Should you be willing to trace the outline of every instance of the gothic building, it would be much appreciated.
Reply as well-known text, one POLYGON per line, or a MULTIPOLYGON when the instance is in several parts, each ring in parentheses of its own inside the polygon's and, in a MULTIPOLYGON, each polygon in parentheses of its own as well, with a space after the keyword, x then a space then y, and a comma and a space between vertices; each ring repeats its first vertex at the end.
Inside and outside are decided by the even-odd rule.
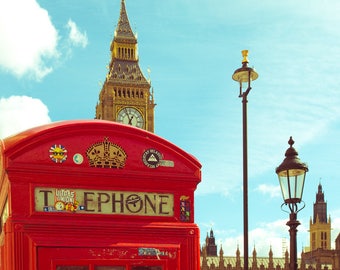
MULTIPOLYGON (((324 199, 324 195, 321 184, 319 184, 313 211, 313 217, 310 221, 310 247, 306 247, 301 254, 301 259, 298 259, 298 270, 317 270, 326 269, 340 270, 340 233, 335 240, 335 249, 331 250, 331 219, 327 215, 327 204, 324 199)), ((240 255, 239 247, 237 248, 235 257, 229 256, 224 256, 222 246, 219 251, 219 256, 214 251, 216 247, 214 234, 211 228, 210 234, 209 238, 207 234, 206 240, 201 252, 201 270, 243 270, 243 259, 240 255)), ((270 249, 267 257, 257 257, 255 246, 251 258, 249 258, 249 268, 252 270, 289 270, 289 254, 286 250, 284 258, 274 258, 272 250, 270 249)))
POLYGON ((118 22, 110 48, 111 54, 111 59, 106 77, 99 95, 99 100, 96 107, 96 119, 100 119, 119 122, 141 128, 154 133, 154 109, 155 105, 153 95, 153 91, 150 80, 146 79, 139 66, 139 62, 137 42, 137 38, 131 29, 125 6, 125 1, 123 0, 121 2, 120 16, 118 22))
POLYGON ((217 245, 215 243, 215 239, 214 234, 212 228, 210 231, 210 235, 207 234, 206 241, 206 255, 209 256, 217 256, 217 245))
MULTIPOLYGON (((236 252, 235 257, 231 256, 224 256, 223 248, 220 248, 219 252, 219 256, 208 256, 206 251, 206 247, 203 247, 202 251, 201 260, 201 270, 243 270, 243 259, 240 255, 240 251, 238 246, 236 252)), ((257 253, 255 247, 254 247, 251 258, 249 258, 249 269, 254 270, 289 270, 289 255, 287 251, 284 258, 274 258, 273 253, 271 249, 269 250, 268 257, 257 257, 257 253)))
POLYGON ((302 259, 309 265, 316 265, 316 269, 320 269, 321 265, 326 265, 330 268, 335 269, 340 269, 340 233, 335 241, 335 250, 331 250, 331 218, 327 216, 327 204, 324 199, 324 194, 322 190, 322 186, 323 185, 319 184, 313 211, 313 218, 310 219, 310 246, 306 248, 302 254, 302 259))

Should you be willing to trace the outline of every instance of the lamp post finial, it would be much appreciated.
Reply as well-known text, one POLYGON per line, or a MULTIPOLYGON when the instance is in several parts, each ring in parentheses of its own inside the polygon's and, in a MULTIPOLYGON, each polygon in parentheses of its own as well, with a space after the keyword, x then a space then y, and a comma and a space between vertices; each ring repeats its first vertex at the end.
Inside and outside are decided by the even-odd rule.
POLYGON ((249 63, 248 58, 248 50, 242 50, 242 55, 243 57, 242 64, 249 63))

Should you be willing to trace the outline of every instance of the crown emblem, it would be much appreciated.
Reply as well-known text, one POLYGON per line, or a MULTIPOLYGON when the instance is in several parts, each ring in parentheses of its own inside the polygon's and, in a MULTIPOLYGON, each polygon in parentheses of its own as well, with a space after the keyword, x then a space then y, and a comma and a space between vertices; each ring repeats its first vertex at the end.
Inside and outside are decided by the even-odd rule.
POLYGON ((90 167, 107 168, 124 168, 127 156, 124 150, 120 146, 109 141, 107 137, 105 137, 103 142, 99 142, 95 143, 88 148, 86 152, 87 158, 88 158, 90 167))

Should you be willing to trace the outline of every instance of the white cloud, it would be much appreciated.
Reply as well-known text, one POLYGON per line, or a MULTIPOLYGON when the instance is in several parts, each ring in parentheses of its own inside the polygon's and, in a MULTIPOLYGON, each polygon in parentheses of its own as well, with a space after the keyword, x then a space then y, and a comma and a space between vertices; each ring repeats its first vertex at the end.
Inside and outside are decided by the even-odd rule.
POLYGON ((69 29, 69 39, 74 46, 80 46, 84 48, 87 46, 88 42, 88 40, 86 32, 82 33, 78 28, 75 22, 73 22, 70 18, 67 24, 67 28, 69 29))
POLYGON ((276 197, 280 197, 281 193, 280 186, 278 185, 275 186, 273 185, 260 184, 256 189, 256 190, 265 195, 269 194, 269 195, 271 198, 276 197))
POLYGON ((44 103, 41 100, 26 96, 12 96, 8 98, 0 98, 0 139, 8 136, 25 130, 32 127, 52 122, 48 114, 48 109, 44 103))
POLYGON ((86 32, 80 32, 76 24, 70 19, 67 24, 67 28, 69 31, 67 39, 60 37, 58 31, 53 24, 47 10, 43 9, 35 0, 14 0, 8 1, 0 0, 0 34, 1 38, 0 47, 0 68, 20 78, 24 76, 39 81, 52 72, 54 66, 63 54, 70 55, 70 50, 74 47, 81 47, 85 48, 88 44, 88 40, 86 32), (62 41, 67 46, 59 46, 58 41, 62 41), (60 52, 59 47, 64 49, 60 52))
POLYGON ((39 6, 35 0, 13 0, 9 1, 0 1, 0 34, 1 38, 0 49, 0 67, 18 77, 26 75, 37 80, 41 79, 52 71, 52 67, 47 62, 50 60, 58 58, 59 54, 57 50, 58 34, 50 19, 47 11, 39 6))
MULTIPOLYGON (((252 252, 255 247, 258 257, 267 257, 271 247, 274 257, 282 257, 286 249, 289 253, 289 229, 286 225, 287 220, 277 220, 270 223, 263 223, 258 226, 254 229, 249 231, 248 236, 249 254, 249 258, 252 257, 252 252)), ((236 250, 238 246, 242 257, 243 255, 243 235, 239 235, 233 235, 230 237, 226 237, 222 239, 218 239, 216 242, 219 250, 221 244, 224 251, 224 256, 235 256, 236 250)), ((302 239, 306 239, 307 233, 301 233, 307 231, 302 224, 299 227, 299 233, 298 237, 302 239)), ((298 246, 298 256, 300 256, 300 252, 299 248, 301 247, 299 241, 298 246)), ((222 232, 218 232, 214 234, 217 236, 224 233, 222 232)), ((228 236, 236 232, 227 232, 228 236)))
MULTIPOLYGON (((271 246, 273 253, 273 257, 281 257, 283 253, 287 250, 289 251, 289 240, 286 242, 286 238, 282 238, 282 232, 288 231, 288 227, 285 225, 287 220, 278 220, 267 224, 263 224, 259 227, 249 232, 249 237, 250 241, 249 243, 253 244, 252 250, 255 246, 257 254, 264 256, 268 255, 271 246)), ((289 237, 288 232, 286 237, 289 237)))

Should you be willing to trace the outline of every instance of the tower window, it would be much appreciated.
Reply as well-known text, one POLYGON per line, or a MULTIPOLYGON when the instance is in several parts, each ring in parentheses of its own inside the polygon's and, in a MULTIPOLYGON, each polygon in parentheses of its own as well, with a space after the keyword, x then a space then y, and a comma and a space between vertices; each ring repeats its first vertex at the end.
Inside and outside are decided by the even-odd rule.
POLYGON ((311 242, 312 249, 313 251, 316 247, 316 238, 315 240, 316 236, 315 238, 315 233, 312 233, 312 242, 311 240, 312 244, 311 242))
POLYGON ((327 247, 327 233, 325 232, 321 232, 321 248, 326 249, 327 247))

